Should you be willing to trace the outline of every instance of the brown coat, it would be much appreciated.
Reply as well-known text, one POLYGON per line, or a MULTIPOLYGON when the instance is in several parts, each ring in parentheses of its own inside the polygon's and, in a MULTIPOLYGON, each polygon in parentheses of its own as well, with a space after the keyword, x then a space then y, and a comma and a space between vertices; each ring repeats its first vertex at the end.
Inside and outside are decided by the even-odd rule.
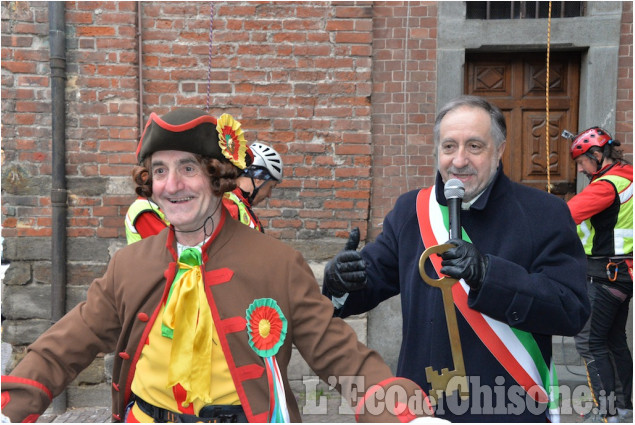
MULTIPOLYGON (((331 302, 321 294, 312 272, 300 254, 281 242, 230 219, 223 209, 223 217, 216 233, 203 249, 204 278, 208 300, 219 336, 239 397, 249 422, 264 422, 268 420, 269 394, 263 360, 249 347, 245 316, 247 307, 257 298, 272 298, 277 302, 288 322, 287 336, 276 357, 283 377, 291 421, 301 421, 300 413, 286 376, 293 344, 317 375, 325 382, 331 376, 363 376, 365 389, 391 377, 390 370, 377 353, 360 344, 353 330, 341 319, 332 317, 333 309, 331 302)), ((116 352, 113 371, 112 408, 114 421, 123 421, 125 407, 131 396, 130 386, 141 350, 175 274, 176 264, 174 233, 166 229, 159 234, 123 248, 115 253, 104 276, 94 281, 87 292, 87 300, 78 305, 30 346, 27 354, 8 377, 2 376, 2 412, 15 422, 35 418, 44 411, 54 396, 61 392, 99 353, 116 352)), ((373 415, 367 410, 360 415, 358 420, 393 421, 399 419, 386 411, 373 415)), ((398 385, 411 395, 419 388, 409 380, 397 379, 384 386, 398 385)), ((364 395, 352 393, 350 401, 353 406, 364 395)))

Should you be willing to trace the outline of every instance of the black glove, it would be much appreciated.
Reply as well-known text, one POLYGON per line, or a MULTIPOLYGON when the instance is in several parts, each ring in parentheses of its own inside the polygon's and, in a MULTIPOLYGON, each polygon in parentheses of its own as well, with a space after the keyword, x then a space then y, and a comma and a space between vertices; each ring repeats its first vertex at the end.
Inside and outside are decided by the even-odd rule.
POLYGON ((457 246, 441 254, 442 260, 442 264, 441 273, 457 279, 463 278, 472 290, 477 290, 481 287, 488 265, 487 257, 483 256, 473 244, 460 239, 452 239, 446 242, 457 246))
POLYGON ((349 292, 359 290, 366 287, 367 281, 365 270, 365 263, 360 253, 356 250, 359 244, 360 238, 359 228, 355 228, 349 233, 349 238, 345 246, 344 250, 340 251, 334 258, 329 261, 325 267, 323 283, 324 287, 329 293, 335 297, 340 297, 349 292))

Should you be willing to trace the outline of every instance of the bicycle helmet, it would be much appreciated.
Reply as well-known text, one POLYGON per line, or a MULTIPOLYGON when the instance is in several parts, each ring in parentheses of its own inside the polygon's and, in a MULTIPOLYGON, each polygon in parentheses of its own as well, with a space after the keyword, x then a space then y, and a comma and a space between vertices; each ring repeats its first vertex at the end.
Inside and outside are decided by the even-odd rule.
POLYGON ((593 127, 586 130, 577 136, 574 139, 570 149, 571 155, 574 160, 580 156, 587 153, 592 147, 596 147, 600 148, 604 147, 607 143, 611 143, 612 139, 609 133, 599 127, 593 127))
POLYGON ((283 172, 283 163, 280 155, 270 146, 258 142, 250 144, 250 148, 254 156, 253 164, 249 168, 256 172, 258 168, 261 169, 265 169, 276 182, 282 182, 283 172))

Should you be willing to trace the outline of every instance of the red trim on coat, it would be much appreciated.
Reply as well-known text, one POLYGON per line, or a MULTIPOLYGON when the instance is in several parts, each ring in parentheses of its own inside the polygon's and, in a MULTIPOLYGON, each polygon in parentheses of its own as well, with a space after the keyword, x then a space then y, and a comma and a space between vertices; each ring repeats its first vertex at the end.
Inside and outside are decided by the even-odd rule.
POLYGON ((1 399, 0 408, 4 409, 6 405, 10 402, 11 397, 9 392, 7 391, 5 391, 1 393, 1 399))
POLYGON ((210 286, 229 282, 233 276, 234 271, 228 268, 222 268, 214 270, 204 272, 205 276, 205 283, 210 286))
POLYGON ((376 384, 371 386, 362 397, 361 399, 355 408, 355 418, 356 422, 360 421, 359 417, 361 409, 365 406, 366 400, 385 385, 389 383, 398 379, 398 378, 394 377, 383 380, 376 384))
POLYGON ((236 368, 236 374, 244 380, 256 379, 261 377, 265 373, 265 368, 258 364, 249 364, 236 368))
MULTIPOLYGON (((253 364, 239 367, 236 366, 232 355, 224 328, 217 326, 218 336, 238 395, 246 415, 249 422, 266 422, 268 419, 268 412, 256 415, 252 410, 243 385, 243 381, 260 377, 264 372, 264 367, 257 364, 253 364)), ((205 280, 205 290, 212 315, 215 324, 222 324, 215 301, 207 282, 205 280)), ((223 210, 223 219, 225 216, 225 210, 223 210)))
POLYGON ((27 385, 34 387, 40 390, 45 393, 50 400, 54 399, 51 391, 44 385, 37 381, 21 377, 15 376, 10 376, 2 375, 1 380, 2 383, 13 383, 27 385))
MULTIPOLYGON (((382 389, 389 384, 402 378, 395 377, 391 377, 377 383, 369 388, 355 408, 355 418, 356 422, 359 422, 359 417, 361 410, 365 405, 367 399, 380 389, 382 389)), ((393 410, 389 410, 391 413, 401 411, 401 413, 394 413, 398 420, 402 423, 410 422, 417 417, 409 408, 407 404, 396 402, 393 410)), ((429 410, 432 411, 432 407, 426 393, 419 387, 429 410)))
POLYGON ((161 299, 160 305, 166 303, 169 293, 171 285, 178 271, 178 262, 170 262, 168 267, 164 273, 164 278, 166 279, 166 283, 164 289, 161 299))
POLYGON ((170 225, 168 236, 166 242, 166 247, 171 254, 175 263, 178 259, 178 255, 174 248, 175 242, 175 233, 174 226, 170 225))
POLYGON ((396 414, 396 415, 400 423, 408 423, 417 418, 417 417, 414 413, 410 411, 407 404, 399 402, 395 402, 395 412, 402 412, 396 414))
MULTIPOLYGON (((216 238, 220 232, 224 225, 227 213, 225 209, 221 207, 221 216, 219 222, 211 236, 207 242, 201 247, 202 255, 202 264, 206 264, 208 260, 208 256, 207 252, 209 247, 216 238)), ((222 200, 221 203, 222 205, 222 200)))
MULTIPOLYGON (((164 295, 161 302, 157 306, 152 314, 151 318, 146 322, 146 326, 139 341, 139 343, 136 349, 130 365, 128 376, 125 383, 124 402, 124 406, 128 405, 131 395, 131 386, 136 370, 136 366, 144 346, 148 342, 149 334, 163 304, 163 299, 167 298, 168 290, 170 284, 166 284, 166 288, 164 291, 164 295)), ((176 263, 170 263, 170 266, 176 265, 176 263)), ((168 274, 169 268, 164 275, 168 274)), ((173 281, 174 274, 172 278, 173 281)))
POLYGON ((237 316, 226 319, 222 320, 219 325, 222 329, 224 333, 228 334, 229 333, 233 333, 242 331, 246 329, 247 322, 244 317, 237 316))
POLYGON ((38 414, 31 414, 22 420, 22 423, 34 423, 39 419, 40 415, 38 414))

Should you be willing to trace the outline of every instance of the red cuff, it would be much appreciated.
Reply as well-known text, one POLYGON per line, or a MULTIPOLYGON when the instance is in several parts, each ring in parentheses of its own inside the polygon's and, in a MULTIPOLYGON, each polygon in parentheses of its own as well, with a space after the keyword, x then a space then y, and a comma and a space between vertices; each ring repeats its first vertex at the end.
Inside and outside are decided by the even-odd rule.
MULTIPOLYGON (((377 392, 395 381, 403 378, 392 377, 384 380, 370 387, 355 408, 355 419, 358 423, 360 419, 359 416, 367 401, 369 399, 377 392)), ((407 403, 395 400, 395 406, 386 406, 390 413, 394 414, 401 423, 407 423, 417 418, 417 415, 411 411, 407 403)), ((433 412, 432 406, 426 393, 420 388, 419 388, 426 403, 428 412, 433 412)))
MULTIPOLYGON (((36 381, 30 379, 14 376, 3 376, 1 377, 1 381, 3 384, 8 383, 13 383, 33 386, 42 391, 46 394, 52 402, 53 397, 52 393, 47 387, 40 383, 36 381)), ((4 403, 4 392, 2 402, 4 403)))

